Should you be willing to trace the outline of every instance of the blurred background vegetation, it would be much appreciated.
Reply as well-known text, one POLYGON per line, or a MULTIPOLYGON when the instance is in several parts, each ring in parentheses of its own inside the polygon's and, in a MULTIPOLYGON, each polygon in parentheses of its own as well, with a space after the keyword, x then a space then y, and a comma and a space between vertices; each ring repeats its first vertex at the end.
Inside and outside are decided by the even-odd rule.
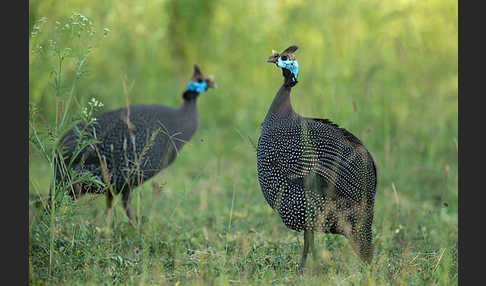
MULTIPOLYGON (((450 250, 450 268, 443 276, 428 276, 418 268, 407 282, 432 281, 440 284, 441 279, 457 279, 457 174, 458 42, 457 1, 445 0, 397 1, 305 1, 301 0, 235 1, 222 0, 83 1, 30 0, 29 101, 37 105, 41 117, 47 122, 55 121, 56 100, 52 74, 56 61, 35 49, 48 47, 56 21, 63 22, 74 10, 89 18, 97 32, 91 40, 80 38, 77 45, 93 45, 86 64, 87 73, 76 86, 74 109, 83 106, 93 97, 104 103, 104 111, 131 104, 157 103, 175 106, 182 102, 182 93, 196 62, 205 74, 213 74, 218 87, 199 96, 200 129, 172 166, 153 180, 165 183, 164 202, 158 202, 150 222, 162 223, 156 220, 170 210, 173 225, 182 225, 193 219, 190 210, 197 209, 201 220, 207 216, 226 225, 230 212, 237 211, 242 223, 234 221, 231 230, 236 232, 254 228, 257 233, 275 225, 280 240, 291 235, 265 202, 258 185, 256 173, 256 154, 249 141, 257 142, 261 123, 272 100, 282 81, 281 73, 276 67, 264 62, 273 49, 280 51, 293 44, 300 46, 296 54, 300 65, 299 83, 292 91, 292 103, 296 111, 304 116, 328 118, 361 138, 376 159, 379 174, 375 227, 389 247, 400 245, 405 249, 412 248, 410 257, 429 251, 439 254, 443 248, 450 250), (407 234, 399 239, 403 244, 392 240, 402 229, 407 234), (423 226, 430 236, 422 238, 423 226), (124 84, 133 87, 124 91, 124 84), (182 198, 192 193, 194 198, 182 198)), ((30 193, 47 194, 51 172, 36 150, 30 146, 30 193)), ((103 203, 100 198, 84 215, 84 220, 102 221, 103 203)), ((43 279, 41 258, 31 248, 31 270, 36 279, 43 279)), ((75 77, 74 61, 66 63, 63 73, 67 83, 75 77)), ((301 244, 293 240, 292 259, 297 262, 301 244)), ((36 212, 30 210, 30 233, 35 232, 36 212)), ((138 194, 149 200, 151 188, 147 183, 138 194)), ((275 237, 268 232, 261 240, 270 241, 275 237)), ((73 43, 58 39, 58 44, 68 46, 73 43)), ((430 260, 431 269, 441 260, 430 260)), ((193 228, 203 228, 204 222, 200 221, 193 228)), ((384 278, 383 282, 391 283, 392 278, 384 278)))

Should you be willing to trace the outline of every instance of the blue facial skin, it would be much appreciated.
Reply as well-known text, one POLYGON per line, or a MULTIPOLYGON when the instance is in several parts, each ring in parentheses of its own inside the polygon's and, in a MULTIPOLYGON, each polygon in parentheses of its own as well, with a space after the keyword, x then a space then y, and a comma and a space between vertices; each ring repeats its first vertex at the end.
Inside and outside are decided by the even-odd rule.
POLYGON ((294 76, 294 80, 297 81, 298 73, 299 71, 298 64, 297 60, 293 60, 287 59, 289 60, 283 61, 280 56, 277 61, 276 65, 281 68, 285 68, 291 71, 294 76))
POLYGON ((186 87, 186 91, 194 91, 198 93, 205 91, 207 88, 207 84, 204 80, 200 82, 190 80, 186 87))

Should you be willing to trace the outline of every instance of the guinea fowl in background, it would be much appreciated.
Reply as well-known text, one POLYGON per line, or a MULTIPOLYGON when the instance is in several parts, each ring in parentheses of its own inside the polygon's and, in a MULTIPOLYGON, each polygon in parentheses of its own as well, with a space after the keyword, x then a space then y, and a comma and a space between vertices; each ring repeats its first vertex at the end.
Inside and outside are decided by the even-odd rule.
POLYGON ((72 158, 79 139, 79 133, 75 129, 83 129, 85 124, 81 123, 67 132, 60 141, 65 149, 63 165, 58 161, 56 171, 56 177, 58 181, 65 179, 68 173, 66 166, 80 172, 88 171, 105 184, 104 189, 94 184, 76 183, 71 186, 69 193, 74 200, 85 193, 97 193, 106 195, 107 211, 111 208, 114 194, 122 193, 122 202, 128 218, 133 218, 130 206, 130 194, 132 189, 142 184, 173 162, 181 148, 191 139, 198 127, 198 111, 196 103, 199 94, 211 87, 215 87, 213 77, 204 77, 197 65, 194 65, 194 73, 182 95, 183 103, 177 108, 156 104, 143 104, 130 106, 96 115, 96 123, 86 128, 91 138, 97 139, 99 143, 93 144, 83 149, 79 154, 72 158))
POLYGON ((284 80, 273 101, 261 126, 261 135, 258 142, 257 155, 258 178, 264 197, 273 209, 278 212, 284 224, 290 229, 304 232, 304 248, 299 268, 303 269, 310 248, 315 259, 314 232, 341 234, 348 238, 361 259, 369 263, 373 257, 372 236, 372 228, 374 200, 377 184, 377 172, 375 163, 370 153, 360 140, 348 131, 326 119, 302 117, 293 110, 290 99, 290 91, 297 83, 299 68, 297 60, 294 54, 298 47, 293 45, 280 54, 274 51, 267 61, 282 69, 284 80))

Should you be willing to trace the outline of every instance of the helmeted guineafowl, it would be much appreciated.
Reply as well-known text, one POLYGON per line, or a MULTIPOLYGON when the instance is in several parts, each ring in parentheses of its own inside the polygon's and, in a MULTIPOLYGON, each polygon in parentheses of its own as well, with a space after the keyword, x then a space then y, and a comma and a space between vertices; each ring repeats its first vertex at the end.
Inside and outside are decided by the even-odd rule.
MULTIPOLYGON (((96 124, 89 126, 86 130, 91 138, 97 139, 99 143, 88 146, 72 160, 71 168, 79 172, 89 171, 101 181, 105 183, 105 189, 93 184, 74 184, 70 189, 69 194, 75 199, 84 193, 106 193, 107 211, 112 207, 113 194, 122 193, 123 206, 129 219, 133 218, 130 206, 130 194, 132 189, 142 184, 173 162, 178 153, 187 141, 191 139, 198 127, 198 111, 196 103, 199 94, 211 87, 215 87, 213 77, 204 77, 197 65, 194 65, 194 73, 182 95, 183 103, 177 108, 156 104, 144 104, 130 106, 96 115, 96 124)), ((64 158, 65 165, 57 163, 56 176, 58 181, 66 178, 66 171, 64 166, 68 166, 79 138, 76 128, 84 128, 85 124, 80 123, 65 134, 60 142, 65 149, 64 158)))
POLYGON ((299 269, 304 268, 309 248, 315 258, 314 241, 314 232, 320 232, 344 235, 350 240, 355 250, 363 261, 370 262, 373 254, 372 241, 372 229, 374 199, 377 183, 377 172, 375 163, 370 153, 360 140, 348 131, 326 119, 302 117, 293 110, 290 99, 291 88, 297 84, 299 67, 294 53, 298 47, 291 46, 279 54, 275 50, 266 62, 275 63, 283 72, 284 82, 278 91, 261 126, 261 135, 258 142, 257 155, 258 178, 264 197, 273 209, 278 212, 284 224, 292 230, 304 231, 304 247, 299 269))

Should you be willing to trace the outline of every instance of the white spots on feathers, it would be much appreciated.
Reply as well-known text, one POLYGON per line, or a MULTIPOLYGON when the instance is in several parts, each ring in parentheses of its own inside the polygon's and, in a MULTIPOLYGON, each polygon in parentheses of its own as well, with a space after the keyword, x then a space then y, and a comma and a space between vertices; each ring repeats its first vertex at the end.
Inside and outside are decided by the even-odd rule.
POLYGON ((286 226, 297 231, 310 230, 346 234, 351 235, 351 231, 358 231, 355 227, 360 221, 364 221, 366 231, 363 235, 371 239, 372 210, 376 185, 376 171, 372 157, 360 141, 347 131, 327 120, 320 120, 291 116, 282 118, 275 116, 266 119, 262 126, 262 131, 257 150, 257 165, 259 182, 264 196, 267 201, 280 215, 286 226), (371 217, 366 214, 371 210, 371 217))

